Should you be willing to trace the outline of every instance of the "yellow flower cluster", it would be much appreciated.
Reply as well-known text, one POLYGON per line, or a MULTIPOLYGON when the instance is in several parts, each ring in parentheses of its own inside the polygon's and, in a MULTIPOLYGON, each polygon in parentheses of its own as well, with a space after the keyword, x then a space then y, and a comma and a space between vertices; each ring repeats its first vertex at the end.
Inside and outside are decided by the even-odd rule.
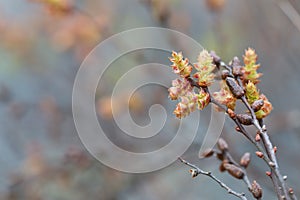
POLYGON ((195 65, 195 69, 198 71, 193 75, 195 79, 196 78, 199 85, 199 86, 204 87, 210 86, 214 81, 215 76, 214 73, 212 73, 216 66, 213 63, 213 59, 211 55, 205 50, 204 50, 202 51, 201 51, 198 57, 198 61, 195 65))
POLYGON ((173 51, 172 53, 172 57, 170 58, 169 58, 172 63, 172 65, 171 66, 174 72, 182 77, 186 77, 190 76, 190 74, 192 70, 192 66, 190 64, 189 66, 189 61, 186 57, 184 60, 182 53, 180 52, 178 53, 173 51))
POLYGON ((250 81, 255 84, 259 82, 259 78, 263 75, 262 74, 257 72, 257 70, 260 66, 260 64, 257 64, 257 57, 258 57, 254 49, 250 48, 249 47, 246 51, 245 49, 245 55, 243 56, 244 60, 244 68, 243 66, 244 73, 243 78, 245 83, 248 83, 246 82, 250 81))

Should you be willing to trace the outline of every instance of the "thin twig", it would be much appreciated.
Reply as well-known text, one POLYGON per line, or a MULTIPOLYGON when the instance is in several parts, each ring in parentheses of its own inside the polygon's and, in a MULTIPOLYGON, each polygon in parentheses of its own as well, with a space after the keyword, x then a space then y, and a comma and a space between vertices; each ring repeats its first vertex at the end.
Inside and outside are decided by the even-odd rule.
MULTIPOLYGON (((261 128, 266 126, 262 124, 264 123, 262 121, 261 119, 260 123, 257 119, 254 111, 249 104, 244 95, 241 99, 244 104, 250 112, 253 120, 253 124, 258 130, 262 138, 265 148, 266 151, 271 161, 271 163, 268 163, 270 167, 272 172, 275 173, 276 177, 278 181, 282 191, 285 198, 286 199, 288 199, 289 195, 288 194, 286 185, 282 175, 280 171, 275 153, 273 149, 273 146, 267 133, 267 132, 266 128, 261 128)), ((282 196, 281 199, 283 199, 282 196)))
MULTIPOLYGON (((275 154, 273 150, 273 146, 269 139, 268 135, 264 135, 260 134, 262 138, 264 146, 265 146, 266 152, 269 158, 270 159, 266 159, 266 156, 262 157, 269 166, 271 170, 271 179, 273 183, 278 199, 282 199, 281 191, 277 189, 281 187, 283 191, 285 197, 288 198, 287 195, 286 187, 283 180, 282 176, 280 173, 275 154), (270 152, 270 148, 266 148, 271 144, 271 150, 270 152), (280 187, 279 185, 277 181, 277 179, 280 183, 280 187), (274 155, 274 157, 273 158, 272 151, 274 155), (277 166, 277 171, 276 168, 276 164, 277 166)), ((253 119, 253 123, 260 131, 261 132, 262 130, 261 125, 260 127, 254 111, 249 104, 244 95, 241 99, 243 103, 249 111, 250 112, 253 119)), ((229 72, 232 77, 232 72, 231 68, 223 62, 220 62, 222 67, 226 68, 229 72)), ((240 78, 241 77, 236 77, 238 84, 243 88, 243 84, 240 78)), ((260 145, 254 140, 252 143, 257 147, 258 147, 259 151, 263 152, 264 151, 260 150, 260 145)), ((238 126, 243 133, 245 129, 242 130, 240 126, 238 124, 238 126)))
MULTIPOLYGON (((280 187, 277 180, 278 178, 275 172, 274 168, 274 164, 271 160, 271 155, 270 155, 266 148, 265 148, 268 156, 268 160, 266 156, 263 157, 264 160, 270 168, 272 173, 270 177, 271 179, 277 195, 278 199, 282 199, 281 191, 279 189, 280 187)), ((247 101, 245 96, 244 95, 241 99, 244 104, 250 112, 252 116, 252 117, 254 120, 253 115, 256 118, 254 111, 251 107, 247 101)), ((229 66, 225 63, 221 61, 220 64, 223 67, 229 71, 230 76, 233 76, 231 67, 229 66)), ((261 145, 260 147, 259 143, 254 140, 252 140, 252 142, 250 138, 247 138, 257 147, 260 152, 265 152, 261 150, 261 145)), ((237 76, 235 77, 241 87, 243 87, 243 84, 239 76, 237 76)), ((244 128, 236 123, 242 132, 246 131, 245 130, 244 128)), ((265 141, 263 136, 262 138, 264 145, 265 146, 266 146, 265 141)), ((236 120, 232 119, 237 122, 239 121, 235 119, 236 120)), ((282 185, 281 187, 283 187, 282 185)))
POLYGON ((209 177, 219 184, 220 186, 226 190, 227 190, 228 193, 233 195, 243 200, 247 200, 244 193, 239 193, 235 191, 229 187, 224 183, 216 177, 210 172, 207 172, 202 170, 198 167, 193 164, 192 164, 181 158, 178 158, 181 162, 188 166, 193 168, 196 172, 197 174, 201 174, 209 177))

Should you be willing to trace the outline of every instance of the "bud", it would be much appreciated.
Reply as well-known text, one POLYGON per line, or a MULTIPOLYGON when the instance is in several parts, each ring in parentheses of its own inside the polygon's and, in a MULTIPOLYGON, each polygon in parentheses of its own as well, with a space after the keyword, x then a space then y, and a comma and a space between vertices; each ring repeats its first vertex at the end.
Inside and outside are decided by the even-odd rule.
POLYGON ((222 151, 227 151, 228 149, 228 145, 226 141, 224 139, 220 138, 219 139, 217 143, 218 148, 222 151))
POLYGON ((226 171, 225 166, 224 168, 224 163, 222 162, 219 167, 219 171, 222 172, 226 171))
POLYGON ((196 178, 194 177, 198 176, 199 173, 198 172, 196 169, 190 169, 189 171, 191 174, 192 178, 196 178))
POLYGON ((275 145, 273 148, 274 153, 278 152, 277 151, 277 147, 275 145))
POLYGON ((263 158, 264 156, 265 155, 261 152, 260 151, 256 151, 256 155, 260 158, 263 158))
POLYGON ((242 169, 232 164, 225 163, 224 166, 226 170, 227 170, 229 174, 238 179, 242 179, 244 177, 244 173, 242 169))
POLYGON ((289 188, 288 193, 289 191, 289 194, 293 195, 294 193, 294 192, 293 188, 289 188))
POLYGON ((244 125, 251 125, 253 124, 253 120, 251 116, 252 115, 246 114, 237 114, 236 116, 239 122, 244 125))
POLYGON ((232 109, 228 108, 227 112, 230 117, 231 118, 235 118, 236 116, 236 115, 232 109))
POLYGON ((230 162, 226 159, 224 159, 220 165, 219 168, 220 172, 222 172, 226 171, 226 167, 225 169, 224 164, 228 164, 230 162))
POLYGON ((256 134, 255 139, 255 141, 259 142, 261 139, 259 134, 260 133, 256 134))
POLYGON ((254 180, 251 186, 252 186, 252 191, 251 191, 254 197, 254 198, 259 199, 263 198, 262 197, 262 189, 260 185, 254 180))
POLYGON ((260 110, 255 113, 257 118, 257 119, 261 119, 266 117, 266 116, 270 114, 270 113, 273 109, 273 106, 272 105, 264 94, 261 94, 260 97, 264 102, 264 104, 261 108, 260 110))
POLYGON ((217 156, 216 156, 219 160, 223 161, 224 160, 224 156, 223 153, 217 153, 217 156))
POLYGON ((210 157, 214 154, 214 150, 212 149, 206 149, 202 154, 202 156, 206 158, 210 157))
POLYGON ((242 76, 243 74, 242 70, 242 66, 240 64, 240 59, 239 61, 238 57, 234 57, 232 63, 232 72, 234 76, 242 76))
POLYGON ((254 101, 252 105, 251 106, 251 107, 254 111, 255 112, 259 111, 262 107, 264 105, 264 101, 261 99, 254 101))
POLYGON ((270 171, 266 171, 266 175, 269 176, 271 176, 272 175, 270 171))
POLYGON ((245 168, 247 168, 251 160, 251 154, 248 152, 247 152, 241 157, 240 164, 240 165, 244 167, 245 168))
POLYGON ((221 58, 214 52, 216 51, 211 51, 210 54, 213 59, 213 62, 217 65, 219 65, 221 61, 221 58))
POLYGON ((226 78, 226 82, 229 88, 232 93, 236 98, 240 98, 244 95, 244 91, 242 87, 238 85, 238 84, 234 78, 228 77, 226 78))

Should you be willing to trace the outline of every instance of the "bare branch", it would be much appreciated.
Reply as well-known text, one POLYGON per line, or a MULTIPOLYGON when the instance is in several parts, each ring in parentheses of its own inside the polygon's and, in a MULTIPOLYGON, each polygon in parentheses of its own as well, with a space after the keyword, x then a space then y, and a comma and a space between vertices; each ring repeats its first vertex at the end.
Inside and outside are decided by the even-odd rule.
POLYGON ((239 193, 235 191, 229 187, 224 183, 216 177, 210 172, 207 172, 202 170, 198 167, 196 165, 192 164, 181 158, 178 158, 181 162, 190 167, 191 167, 195 170, 197 174, 194 176, 198 176, 196 175, 201 174, 209 177, 216 182, 230 194, 235 196, 243 200, 247 200, 244 193, 239 193))

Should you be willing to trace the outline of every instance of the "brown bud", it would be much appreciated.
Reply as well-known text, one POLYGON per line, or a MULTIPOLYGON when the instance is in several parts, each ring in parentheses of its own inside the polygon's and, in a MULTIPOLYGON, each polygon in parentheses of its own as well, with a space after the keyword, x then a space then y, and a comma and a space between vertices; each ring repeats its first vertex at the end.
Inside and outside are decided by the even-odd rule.
POLYGON ((189 171, 191 174, 192 178, 196 178, 194 177, 198 176, 198 174, 199 174, 197 170, 194 169, 190 169, 189 171))
POLYGON ((248 152, 247 152, 241 157, 240 164, 240 165, 246 168, 247 168, 247 167, 249 164, 251 160, 251 154, 248 152))
POLYGON ((218 142, 217 143, 218 148, 222 151, 224 151, 228 150, 228 145, 226 141, 222 138, 219 138, 218 142))
POLYGON ((216 157, 220 160, 222 161, 224 158, 223 154, 221 153, 217 153, 217 156, 216 157))
POLYGON ((241 129, 237 126, 236 125, 235 129, 237 132, 241 132, 241 129))
POLYGON ((247 114, 237 114, 236 116, 239 122, 244 125, 252 125, 253 123, 253 121, 251 115, 247 114))
POLYGON ((244 95, 244 91, 242 87, 238 85, 238 84, 234 78, 228 77, 226 78, 226 82, 229 88, 232 93, 236 98, 240 98, 244 95))
POLYGON ((241 67, 240 62, 238 58, 239 57, 234 57, 232 63, 232 70, 233 68, 232 72, 234 76, 241 76, 243 75, 242 70, 242 65, 241 67))
POLYGON ((230 117, 231 118, 235 118, 236 115, 232 109, 228 108, 227 112, 230 117))
POLYGON ((224 79, 224 80, 229 76, 230 72, 227 70, 222 70, 221 75, 222 79, 224 79))
POLYGON ((224 166, 226 170, 227 170, 229 174, 238 179, 242 179, 244 177, 244 173, 242 169, 232 164, 225 163, 224 166))
POLYGON ((213 149, 206 149, 202 154, 202 156, 206 158, 211 157, 214 153, 213 149))
POLYGON ((254 101, 252 105, 251 106, 251 107, 254 111, 255 112, 259 111, 263 106, 264 104, 264 100, 260 99, 255 101, 254 101))
POLYGON ((290 193, 288 194, 294 194, 294 192, 293 188, 289 188, 288 192, 290 193))
POLYGON ((273 148, 274 153, 278 152, 277 151, 277 147, 275 145, 273 148))
POLYGON ((221 163, 219 167, 219 171, 222 172, 226 171, 226 170, 223 163, 221 163))
POLYGON ((251 191, 254 197, 254 198, 259 199, 263 198, 262 197, 262 192, 263 194, 261 186, 254 180, 252 184, 252 191, 251 191))
POLYGON ((256 155, 260 158, 263 158, 264 156, 265 155, 261 152, 260 151, 256 151, 256 155))
POLYGON ((229 161, 226 159, 224 159, 220 165, 219 168, 220 172, 222 172, 226 171, 226 167, 225 169, 224 164, 227 164, 229 161))
POLYGON ((218 67, 221 61, 221 58, 214 52, 216 51, 211 51, 210 54, 213 59, 213 61, 218 67))
POLYGON ((256 134, 255 139, 258 143, 261 139, 259 134, 256 134))
POLYGON ((271 172, 270 171, 266 171, 266 175, 269 176, 271 176, 271 172))

